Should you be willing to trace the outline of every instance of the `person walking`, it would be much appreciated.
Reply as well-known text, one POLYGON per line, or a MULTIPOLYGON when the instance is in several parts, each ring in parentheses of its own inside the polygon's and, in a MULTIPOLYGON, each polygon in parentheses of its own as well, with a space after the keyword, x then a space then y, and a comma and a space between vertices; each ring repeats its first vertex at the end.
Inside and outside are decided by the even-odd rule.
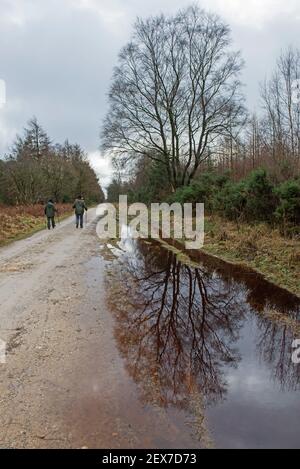
POLYGON ((44 212, 46 217, 47 217, 47 224, 48 230, 50 230, 52 225, 53 230, 54 229, 56 225, 55 222, 55 215, 58 211, 55 206, 54 201, 51 199, 49 199, 49 200, 45 206, 44 212))
POLYGON ((80 194, 73 205, 73 209, 75 209, 76 221, 76 228, 78 229, 80 224, 80 226, 81 230, 83 227, 83 222, 84 212, 88 210, 84 200, 80 194))

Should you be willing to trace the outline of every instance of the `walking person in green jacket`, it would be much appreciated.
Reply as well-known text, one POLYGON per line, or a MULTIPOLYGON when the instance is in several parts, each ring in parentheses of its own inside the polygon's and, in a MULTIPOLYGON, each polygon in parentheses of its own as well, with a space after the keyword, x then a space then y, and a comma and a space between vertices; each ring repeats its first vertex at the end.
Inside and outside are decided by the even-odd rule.
POLYGON ((50 231, 52 225, 53 230, 54 229, 56 225, 55 222, 55 215, 58 211, 56 208, 54 203, 52 199, 50 199, 46 205, 44 211, 47 218, 47 226, 50 231))
POLYGON ((76 200, 73 206, 74 210, 75 208, 76 222, 76 228, 78 229, 80 223, 80 227, 82 230, 83 226, 83 220, 84 212, 88 210, 84 200, 80 194, 76 200))

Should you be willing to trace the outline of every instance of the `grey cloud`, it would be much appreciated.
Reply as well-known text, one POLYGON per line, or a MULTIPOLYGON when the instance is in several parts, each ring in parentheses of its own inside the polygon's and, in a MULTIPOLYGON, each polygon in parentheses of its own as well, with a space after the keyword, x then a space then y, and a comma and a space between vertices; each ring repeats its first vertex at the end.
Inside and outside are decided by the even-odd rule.
MULTIPOLYGON (((0 78, 6 79, 8 102, 5 109, 0 109, 0 155, 7 151, 16 131, 20 131, 30 117, 36 115, 55 142, 68 138, 81 144, 91 156, 93 162, 106 184, 109 179, 106 165, 101 158, 97 164, 96 151, 99 145, 99 128, 106 111, 108 90, 113 67, 116 63, 118 51, 128 39, 136 16, 144 16, 161 12, 173 12, 192 3, 188 0, 154 0, 150 2, 111 0, 60 0, 46 1, 30 0, 26 2, 18 0, 0 0, 0 35, 0 78)), ((258 83, 270 72, 281 49, 290 43, 300 48, 299 33, 300 5, 293 0, 274 1, 274 12, 268 16, 268 9, 251 11, 251 5, 257 5, 257 0, 248 2, 232 0, 203 0, 202 5, 223 14, 232 27, 235 46, 241 50, 246 62, 243 78, 249 106, 254 109, 258 106, 258 83), (249 8, 241 17, 235 13, 239 2, 240 8, 249 8)), ((267 0, 269 6, 273 0, 267 0)))

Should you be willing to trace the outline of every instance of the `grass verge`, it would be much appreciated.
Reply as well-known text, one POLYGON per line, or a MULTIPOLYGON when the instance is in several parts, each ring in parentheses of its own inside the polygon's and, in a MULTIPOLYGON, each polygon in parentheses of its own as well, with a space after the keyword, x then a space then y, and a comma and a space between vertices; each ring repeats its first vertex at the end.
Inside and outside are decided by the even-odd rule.
MULTIPOLYGON (((44 214, 44 209, 42 205, 35 205, 33 206, 24 206, 12 207, 0 206, 0 246, 4 246, 14 241, 26 238, 46 228, 46 222, 44 214)), ((59 215, 60 221, 72 215, 72 206, 69 204, 58 204, 59 215)))
POLYGON ((207 217, 205 225, 206 236, 203 251, 216 256, 228 262, 236 263, 252 268, 262 274, 268 280, 282 287, 299 296, 300 294, 300 240, 283 238, 278 231, 264 224, 257 225, 253 226, 245 224, 238 226, 234 223, 215 217, 207 217))

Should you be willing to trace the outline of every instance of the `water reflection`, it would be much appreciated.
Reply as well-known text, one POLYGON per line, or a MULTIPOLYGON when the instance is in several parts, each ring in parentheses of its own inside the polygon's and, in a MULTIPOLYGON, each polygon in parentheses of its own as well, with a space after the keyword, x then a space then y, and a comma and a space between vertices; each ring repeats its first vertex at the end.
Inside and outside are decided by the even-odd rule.
MULTIPOLYGON (((260 317, 257 319, 259 332, 257 342, 257 349, 261 358, 268 366, 270 371, 270 375, 274 382, 280 383, 282 390, 292 390, 296 391, 300 389, 300 368, 292 363, 291 357, 292 349, 292 343, 295 337, 295 335, 289 326, 278 324, 274 321, 260 317)), ((299 308, 298 310, 298 319, 299 317, 299 308)), ((290 314, 294 315, 295 311, 290 314)))
POLYGON ((299 323, 300 300, 265 282, 263 292, 261 281, 256 281, 252 273, 238 279, 234 273, 208 263, 197 266, 184 265, 173 252, 163 249, 158 245, 134 241, 109 268, 110 305, 116 315, 116 338, 130 375, 138 383, 143 401, 147 404, 155 404, 161 407, 171 406, 193 413, 203 429, 204 412, 207 407, 225 401, 228 390, 230 370, 238 368, 243 356, 247 351, 245 336, 253 334, 257 354, 269 371, 269 376, 266 380, 272 379, 280 383, 282 388, 299 390, 300 379, 299 368, 291 363, 291 345, 299 323), (255 322, 254 333, 247 330, 249 321, 255 322))

